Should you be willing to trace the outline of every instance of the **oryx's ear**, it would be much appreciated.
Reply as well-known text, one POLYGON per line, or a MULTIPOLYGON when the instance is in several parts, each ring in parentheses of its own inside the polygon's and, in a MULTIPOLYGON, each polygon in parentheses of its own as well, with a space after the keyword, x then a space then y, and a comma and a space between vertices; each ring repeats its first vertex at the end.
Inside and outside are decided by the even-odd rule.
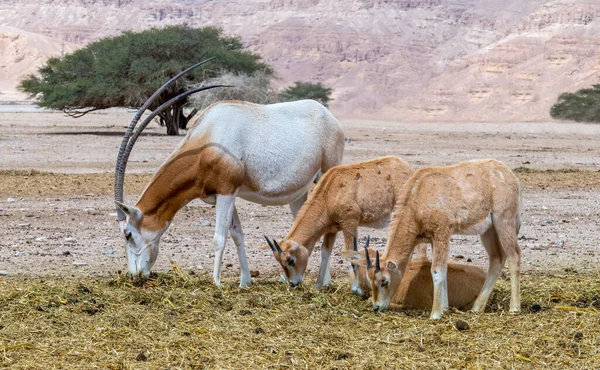
POLYGON ((132 206, 129 206, 117 201, 115 201, 115 203, 119 209, 123 211, 128 217, 128 223, 131 224, 135 224, 140 221, 141 221, 142 217, 142 212, 138 209, 132 206))
POLYGON ((388 261, 386 265, 387 269, 393 271, 395 271, 397 269, 397 265, 393 262, 392 261, 388 261))
POLYGON ((358 259, 354 259, 350 260, 351 263, 360 266, 367 266, 367 262, 365 258, 362 258, 358 259))
POLYGON ((365 256, 362 254, 360 252, 351 250, 346 250, 344 251, 337 253, 347 260, 355 259, 359 259, 365 256))

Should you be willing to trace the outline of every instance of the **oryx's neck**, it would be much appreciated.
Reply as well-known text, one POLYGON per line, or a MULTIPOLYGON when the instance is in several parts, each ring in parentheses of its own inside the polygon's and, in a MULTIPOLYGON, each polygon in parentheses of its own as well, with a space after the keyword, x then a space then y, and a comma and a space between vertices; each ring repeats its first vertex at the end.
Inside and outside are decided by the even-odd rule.
POLYGON ((142 227, 145 229, 155 231, 162 228, 173 219, 176 213, 189 202, 197 197, 201 196, 201 189, 195 186, 196 180, 200 174, 193 170, 192 165, 186 168, 168 160, 159 170, 150 181, 137 203, 136 207, 142 211, 143 217, 142 227))
POLYGON ((320 202, 316 202, 313 200, 308 200, 300 210, 295 220, 293 225, 286 238, 288 240, 290 240, 302 245, 312 252, 314 246, 319 239, 327 230, 331 226, 326 211, 320 202))
POLYGON ((404 272, 412 255, 414 249, 418 241, 418 236, 411 224, 412 217, 409 213, 409 210, 401 213, 396 212, 394 216, 395 218, 390 227, 390 237, 388 241, 384 255, 384 260, 393 262, 398 266, 400 271, 404 272))

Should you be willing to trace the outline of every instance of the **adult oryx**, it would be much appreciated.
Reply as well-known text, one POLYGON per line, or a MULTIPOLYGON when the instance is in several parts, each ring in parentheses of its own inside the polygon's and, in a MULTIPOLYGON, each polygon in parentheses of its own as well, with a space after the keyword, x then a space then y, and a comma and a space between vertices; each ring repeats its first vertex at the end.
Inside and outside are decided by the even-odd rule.
MULTIPOLYGON (((229 230, 236 246, 241 268, 241 286, 251 285, 251 277, 244 246, 243 232, 235 205, 236 196, 263 205, 278 205, 289 204, 294 216, 306 199, 309 188, 318 175, 341 163, 344 146, 344 135, 341 125, 323 105, 311 100, 265 105, 234 101, 215 103, 200 114, 182 142, 155 174, 146 187, 135 206, 123 205, 123 177, 128 156, 135 140, 151 118, 160 108, 156 110, 131 134, 141 115, 159 93, 160 89, 142 107, 133 120, 123 140, 117 163, 115 177, 115 198, 120 226, 126 241, 129 273, 148 275, 158 253, 159 240, 170 224, 177 211, 193 199, 199 198, 208 203, 216 205, 216 223, 214 237, 216 251, 213 277, 216 285, 220 285, 222 258, 229 230)), ((163 89, 193 66, 163 85, 163 89)))

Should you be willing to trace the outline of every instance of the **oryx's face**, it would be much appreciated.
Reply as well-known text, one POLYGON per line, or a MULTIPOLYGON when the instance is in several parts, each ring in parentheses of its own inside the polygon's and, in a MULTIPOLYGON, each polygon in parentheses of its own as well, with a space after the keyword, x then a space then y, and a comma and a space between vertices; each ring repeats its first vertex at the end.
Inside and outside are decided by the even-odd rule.
POLYGON ((366 276, 367 280, 371 287, 372 303, 372 307, 373 311, 384 311, 388 309, 389 305, 399 286, 402 279, 402 276, 398 270, 397 265, 391 261, 379 260, 379 256, 377 253, 376 260, 376 265, 374 266, 367 267, 366 276))
POLYGON ((360 254, 357 250, 356 239, 354 241, 354 251, 350 252, 344 252, 343 255, 350 256, 355 259, 351 260, 355 282, 353 282, 353 292, 360 293, 354 289, 354 283, 362 290, 363 296, 370 290, 372 302, 373 311, 385 311, 388 307, 398 288, 402 279, 402 275, 398 270, 397 265, 391 261, 380 260, 379 252, 373 249, 369 248, 370 237, 368 235, 364 249, 360 254))
POLYGON ((166 229, 168 225, 157 231, 149 231, 142 228, 143 213, 135 207, 127 206, 121 203, 117 203, 118 207, 127 215, 126 220, 120 222, 120 227, 126 242, 126 253, 128 261, 128 271, 131 276, 136 276, 141 275, 146 277, 150 275, 151 269, 156 260, 158 254, 160 238, 166 229))
POLYGON ((282 241, 280 246, 275 240, 271 241, 265 237, 276 259, 283 269, 289 284, 294 287, 298 285, 302 282, 304 273, 306 269, 309 255, 309 251, 303 246, 291 241, 282 241))

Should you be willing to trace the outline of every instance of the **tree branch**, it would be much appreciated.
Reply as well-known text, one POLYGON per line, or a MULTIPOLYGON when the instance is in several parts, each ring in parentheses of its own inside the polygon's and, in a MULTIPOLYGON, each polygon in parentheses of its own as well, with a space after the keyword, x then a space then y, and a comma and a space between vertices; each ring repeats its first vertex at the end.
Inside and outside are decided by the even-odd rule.
POLYGON ((98 110, 105 109, 103 108, 89 108, 89 109, 82 111, 73 110, 69 109, 62 109, 62 112, 66 114, 71 117, 75 118, 79 118, 83 116, 88 113, 98 110))

